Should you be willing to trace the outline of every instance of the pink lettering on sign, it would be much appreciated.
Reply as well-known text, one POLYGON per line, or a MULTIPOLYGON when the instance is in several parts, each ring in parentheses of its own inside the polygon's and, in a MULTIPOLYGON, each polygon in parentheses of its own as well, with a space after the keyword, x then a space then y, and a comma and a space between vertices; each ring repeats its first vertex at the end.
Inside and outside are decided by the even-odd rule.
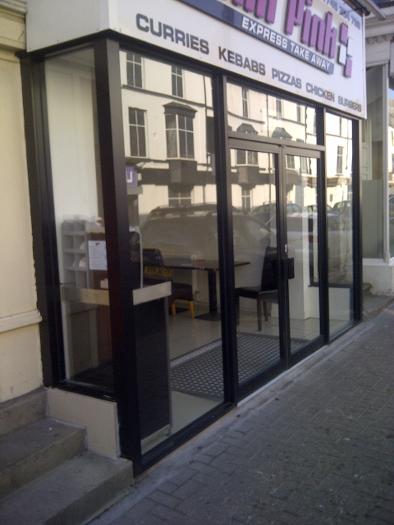
MULTIPOLYGON (((300 28, 300 41, 307 46, 315 50, 319 53, 332 59, 338 55, 337 48, 346 48, 346 58, 344 62, 337 60, 344 68, 343 72, 346 77, 350 77, 352 73, 352 57, 348 55, 349 29, 347 23, 341 23, 338 29, 333 26, 333 17, 332 13, 328 11, 322 16, 313 13, 311 9, 313 5, 313 0, 287 0, 287 6, 284 27, 284 31, 286 35, 293 35, 295 28, 300 28)), ((277 0, 231 0, 233 5, 241 7, 245 12, 253 14, 257 18, 262 19, 267 23, 271 24, 275 22, 277 11, 277 0)))
POLYGON ((247 12, 252 13, 258 18, 262 18, 268 23, 274 23, 275 21, 277 5, 277 0, 232 0, 233 5, 240 6, 247 12))
MULTIPOLYGON (((292 35, 295 28, 300 26, 301 32, 301 42, 316 50, 320 53, 332 59, 336 57, 338 43, 346 47, 348 44, 348 27, 344 22, 340 26, 339 31, 332 25, 333 21, 333 17, 331 13, 327 12, 324 17, 313 14, 309 7, 313 5, 313 0, 288 0, 285 23, 285 34, 292 35)), ((350 57, 347 57, 344 73, 346 77, 351 76, 352 68, 352 61, 350 57)))

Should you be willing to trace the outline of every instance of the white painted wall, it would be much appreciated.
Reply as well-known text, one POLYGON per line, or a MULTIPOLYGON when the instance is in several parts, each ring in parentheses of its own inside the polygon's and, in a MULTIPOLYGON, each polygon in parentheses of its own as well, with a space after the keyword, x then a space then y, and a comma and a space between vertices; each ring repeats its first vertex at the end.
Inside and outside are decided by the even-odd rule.
POLYGON ((32 244, 32 238, 23 116, 20 65, 14 51, 24 49, 24 20, 22 15, 7 11, 3 8, 0 12, 0 177, 1 185, 0 204, 0 402, 19 396, 39 387, 42 383, 42 369, 38 325, 40 318, 37 308, 37 303, 32 244))

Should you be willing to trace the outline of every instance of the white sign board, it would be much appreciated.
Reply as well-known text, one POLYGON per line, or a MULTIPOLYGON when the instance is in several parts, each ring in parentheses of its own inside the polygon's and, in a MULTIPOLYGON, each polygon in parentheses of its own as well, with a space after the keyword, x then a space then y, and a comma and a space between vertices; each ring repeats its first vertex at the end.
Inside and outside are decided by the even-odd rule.
POLYGON ((84 2, 53 0, 28 0, 27 39, 29 51, 107 29, 115 31, 259 81, 359 117, 366 116, 364 19, 343 0, 114 0, 88 0, 89 9, 85 8, 84 2), (62 19, 56 19, 56 8, 62 3, 62 19))
POLYGON ((89 266, 90 270, 96 270, 107 271, 107 261, 106 242, 97 240, 89 240, 88 244, 89 266))

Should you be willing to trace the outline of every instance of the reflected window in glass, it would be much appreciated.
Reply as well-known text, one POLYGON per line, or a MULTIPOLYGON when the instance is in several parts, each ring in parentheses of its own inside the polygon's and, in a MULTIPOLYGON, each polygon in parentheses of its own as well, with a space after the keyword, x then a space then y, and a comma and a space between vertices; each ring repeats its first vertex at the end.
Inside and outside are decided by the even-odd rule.
POLYGON ((301 142, 311 144, 317 144, 316 127, 316 110, 312 107, 291 101, 284 98, 276 97, 227 82, 227 109, 228 127, 240 133, 250 133, 252 129, 258 136, 290 141, 301 142), (244 117, 248 117, 248 123, 243 122, 244 117))
POLYGON ((194 147, 193 124, 193 118, 189 116, 178 114, 166 114, 167 153, 168 158, 177 158, 194 159, 194 147))
POLYGON ((287 168, 291 169, 295 169, 295 159, 294 155, 288 155, 287 154, 286 159, 287 168))
POLYGON ((338 146, 337 149, 337 172, 338 174, 342 174, 343 172, 343 146, 338 146))
POLYGON ((130 142, 130 156, 135 157, 146 157, 146 149, 145 126, 145 111, 135 108, 129 108, 129 120, 130 142))
POLYGON ((248 91, 246 88, 242 88, 242 113, 244 117, 248 117, 249 115, 248 93, 248 91))
POLYGON ((128 86, 141 88, 143 87, 142 74, 142 57, 136 53, 128 52, 126 57, 127 67, 127 82, 128 86))
POLYGON ((237 165, 257 165, 258 163, 258 152, 247 150, 236 150, 237 152, 236 157, 237 161, 237 165))
POLYGON ((176 66, 172 66, 172 95, 176 97, 182 98, 183 96, 183 72, 182 68, 176 66))

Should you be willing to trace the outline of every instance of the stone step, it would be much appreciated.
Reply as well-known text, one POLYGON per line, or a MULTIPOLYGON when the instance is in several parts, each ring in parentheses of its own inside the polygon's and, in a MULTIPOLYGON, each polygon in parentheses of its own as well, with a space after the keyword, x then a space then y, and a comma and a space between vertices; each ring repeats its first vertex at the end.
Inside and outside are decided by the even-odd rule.
POLYGON ((11 432, 32 422, 45 417, 46 409, 46 393, 44 389, 39 389, 30 393, 0 404, 0 436, 4 435, 11 432))
POLYGON ((84 451, 85 432, 83 429, 63 424, 56 420, 49 418, 44 418, 5 435, 0 438, 0 497, 4 496, 61 464, 65 461, 84 451))
POLYGON ((89 452, 85 453, 66 462, 41 478, 34 481, 8 496, 0 501, 0 525, 79 525, 85 523, 103 511, 124 495, 131 487, 133 476, 132 463, 123 459, 112 460, 89 452))

